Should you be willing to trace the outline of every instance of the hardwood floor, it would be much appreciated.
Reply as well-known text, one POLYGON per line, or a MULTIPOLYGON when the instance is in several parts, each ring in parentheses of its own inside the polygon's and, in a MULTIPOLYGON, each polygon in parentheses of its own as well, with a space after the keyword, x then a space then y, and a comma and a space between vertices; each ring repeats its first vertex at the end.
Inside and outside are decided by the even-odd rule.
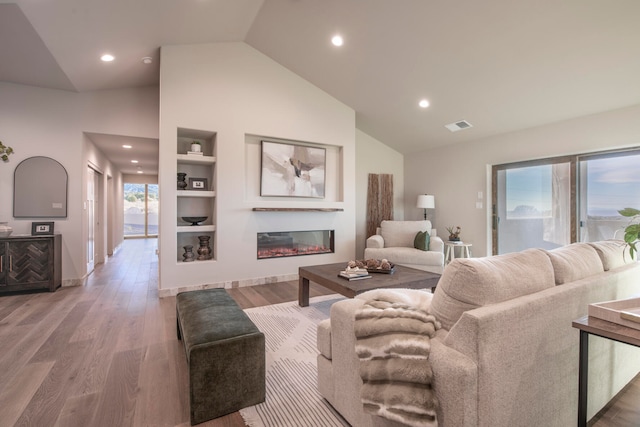
MULTIPOLYGON (((156 239, 126 240, 122 249, 106 263, 97 267, 85 286, 60 289, 54 292, 0 296, 0 426, 74 426, 108 427, 137 426, 189 426, 188 389, 184 349, 176 337, 175 297, 158 299, 156 239)), ((245 308, 297 300, 297 282, 284 282, 249 288, 230 289, 229 293, 245 308)), ((206 427, 228 427, 245 426, 238 412, 200 425, 206 427)), ((312 296, 330 293, 322 288, 313 287, 312 296)))
MULTIPOLYGON (((189 426, 187 371, 184 350, 176 337, 175 298, 158 299, 156 239, 125 241, 122 249, 105 264, 99 265, 83 287, 61 288, 54 293, 41 293, 5 296, 0 297, 0 427, 19 426, 54 426, 58 427, 189 426)), ((636 379, 609 406, 605 412, 589 425, 600 427, 624 427, 640 425, 640 380, 636 379)), ((227 290, 242 308, 247 308, 297 300, 297 282, 283 282, 266 285, 227 290)), ((200 425, 204 427, 242 427, 244 423, 238 412, 200 425)), ((311 283, 310 296, 324 295, 331 292, 311 283)))

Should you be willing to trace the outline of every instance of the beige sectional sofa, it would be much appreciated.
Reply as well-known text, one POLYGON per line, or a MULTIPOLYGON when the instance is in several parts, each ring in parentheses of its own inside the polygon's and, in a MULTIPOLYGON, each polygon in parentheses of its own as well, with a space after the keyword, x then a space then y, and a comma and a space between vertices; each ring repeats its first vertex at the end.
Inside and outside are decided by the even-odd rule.
MULTIPOLYGON (((440 404, 437 414, 440 427, 482 426, 486 427, 543 426, 576 426, 577 418, 579 331, 571 326, 571 321, 585 315, 589 303, 626 298, 640 294, 640 264, 632 261, 619 240, 594 243, 577 243, 550 251, 533 249, 511 254, 483 258, 457 259, 446 267, 428 309, 443 325, 431 343, 430 361, 434 375, 434 389, 440 404)), ((359 395, 361 384, 355 350, 354 315, 368 297, 366 292, 355 299, 340 301, 332 306, 330 317, 318 326, 318 387, 321 394, 354 426, 397 425, 390 421, 363 413, 359 395)), ((595 337, 589 341, 589 388, 588 413, 589 419, 640 371, 640 349, 595 337)), ((402 290, 409 293, 421 290, 402 290)))

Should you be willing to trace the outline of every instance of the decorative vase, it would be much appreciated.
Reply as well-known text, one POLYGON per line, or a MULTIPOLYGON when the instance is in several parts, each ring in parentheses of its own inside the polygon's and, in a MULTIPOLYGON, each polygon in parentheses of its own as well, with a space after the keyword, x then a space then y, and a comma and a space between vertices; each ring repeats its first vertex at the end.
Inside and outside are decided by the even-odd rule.
POLYGON ((183 255, 183 262, 192 262, 195 260, 195 256, 193 252, 193 245, 185 245, 183 247, 185 251, 183 255))
POLYGON ((210 246, 209 247, 210 236, 201 236, 197 236, 200 241, 200 245, 196 252, 200 255, 196 258, 199 260, 208 260, 212 258, 212 252, 210 246))
POLYGON ((191 144, 191 151, 194 152, 200 152, 201 150, 201 145, 199 144, 191 144))
POLYGON ((186 177, 186 173, 182 173, 181 172, 177 173, 177 188, 178 190, 182 190, 186 189, 188 185, 186 181, 185 182, 186 177))
POLYGON ((0 237, 7 237, 13 232, 12 227, 8 226, 8 222, 0 222, 0 237))

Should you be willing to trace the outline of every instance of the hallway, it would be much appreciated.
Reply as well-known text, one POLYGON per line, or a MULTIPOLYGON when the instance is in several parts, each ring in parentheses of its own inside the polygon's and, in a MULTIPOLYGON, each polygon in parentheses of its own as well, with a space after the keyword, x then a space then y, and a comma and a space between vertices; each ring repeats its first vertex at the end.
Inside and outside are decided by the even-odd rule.
POLYGON ((55 293, 39 293, 0 297, 0 348, 5 349, 0 356, 0 426, 163 426, 188 425, 188 397, 183 349, 175 334, 175 298, 158 299, 156 239, 132 239, 125 242, 117 253, 104 264, 98 266, 89 277, 85 286, 58 289, 55 293))

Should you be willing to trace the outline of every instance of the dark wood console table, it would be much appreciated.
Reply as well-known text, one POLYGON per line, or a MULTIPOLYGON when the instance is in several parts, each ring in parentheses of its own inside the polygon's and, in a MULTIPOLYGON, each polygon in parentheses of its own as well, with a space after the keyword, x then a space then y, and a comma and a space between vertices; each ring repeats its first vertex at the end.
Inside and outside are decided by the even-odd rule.
POLYGON ((26 235, 12 235, 0 238, 0 295, 20 291, 45 290, 54 291, 62 285, 61 264, 61 234, 41 235, 36 236, 26 235))
POLYGON ((578 427, 587 427, 587 403, 588 381, 588 343, 589 335, 594 335, 638 347, 640 347, 640 330, 631 328, 594 317, 589 316, 585 316, 572 322, 572 326, 580 330, 579 357, 579 384, 578 407, 578 427))

